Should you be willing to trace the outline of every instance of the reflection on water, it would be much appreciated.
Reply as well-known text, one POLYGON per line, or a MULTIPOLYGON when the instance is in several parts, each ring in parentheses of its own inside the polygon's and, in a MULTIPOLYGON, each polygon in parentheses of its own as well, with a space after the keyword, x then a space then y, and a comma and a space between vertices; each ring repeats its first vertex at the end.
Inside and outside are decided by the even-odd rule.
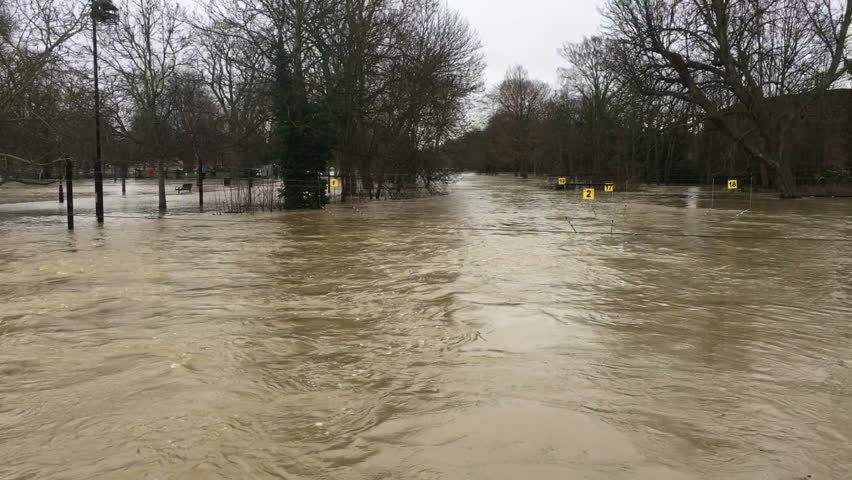
POLYGON ((80 197, 76 232, 68 233, 52 191, 30 187, 0 191, 0 478, 312 478, 530 478, 651 479, 718 478, 843 478, 852 468, 852 281, 852 242, 810 242, 803 237, 850 237, 852 202, 831 199, 784 202, 761 196, 745 215, 742 197, 717 198, 712 211, 705 192, 693 188, 617 195, 591 206, 564 192, 543 191, 513 178, 466 177, 447 198, 330 207, 327 211, 227 216, 192 213, 194 196, 168 196, 175 211, 163 219, 139 219, 157 205, 154 186, 132 183, 125 199, 107 182, 107 224, 98 229, 91 218, 91 197, 80 197), (579 231, 661 233, 643 236, 548 233, 569 229, 567 216, 579 231), (740 237, 796 237, 782 242, 740 237))
POLYGON ((686 208, 692 209, 699 208, 699 200, 701 192, 701 187, 694 186, 688 187, 686 208))

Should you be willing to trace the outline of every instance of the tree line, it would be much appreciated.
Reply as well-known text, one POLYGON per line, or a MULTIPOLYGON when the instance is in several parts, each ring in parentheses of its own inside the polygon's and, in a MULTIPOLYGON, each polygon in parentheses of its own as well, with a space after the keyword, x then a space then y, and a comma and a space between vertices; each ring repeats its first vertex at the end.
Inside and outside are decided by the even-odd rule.
POLYGON ((510 171, 524 177, 530 174, 568 175, 596 181, 621 180, 668 183, 711 183, 716 176, 747 176, 760 185, 778 190, 785 197, 796 196, 801 183, 834 175, 852 183, 852 90, 848 90, 852 70, 851 3, 841 0, 609 0, 604 8, 603 34, 565 45, 558 51, 566 64, 560 69, 561 85, 556 89, 530 77, 521 65, 509 69, 503 81, 488 92, 484 100, 489 110, 481 126, 446 144, 445 149, 458 167, 486 172, 510 171))
POLYGON ((412 191, 449 180, 441 146, 464 131, 470 95, 480 90, 484 66, 479 39, 465 20, 436 0, 206 0, 190 13, 174 0, 91 0, 88 6, 67 0, 0 0, 0 184, 36 171, 46 177, 59 175, 56 159, 69 154, 82 171, 88 171, 94 157, 92 60, 90 10, 114 3, 119 15, 113 25, 98 24, 104 155, 105 162, 126 173, 129 166, 156 168, 159 181, 159 208, 166 209, 165 182, 167 170, 181 164, 190 171, 202 164, 227 167, 233 175, 264 164, 276 164, 283 180, 282 197, 287 208, 321 207, 327 200, 325 187, 332 167, 340 181, 343 199, 361 193, 377 198, 389 192, 412 191))

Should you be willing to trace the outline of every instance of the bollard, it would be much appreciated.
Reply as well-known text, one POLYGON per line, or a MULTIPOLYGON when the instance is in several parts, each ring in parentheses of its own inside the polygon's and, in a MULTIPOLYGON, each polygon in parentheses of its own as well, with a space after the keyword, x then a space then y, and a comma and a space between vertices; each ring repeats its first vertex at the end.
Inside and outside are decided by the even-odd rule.
POLYGON ((65 161, 66 193, 67 191, 67 222, 69 231, 74 229, 73 190, 73 185, 72 181, 73 169, 71 158, 66 156, 65 161))
POLYGON ((203 193, 203 183, 204 177, 202 161, 199 157, 198 162, 197 183, 199 198, 199 210, 203 211, 204 202, 203 193))

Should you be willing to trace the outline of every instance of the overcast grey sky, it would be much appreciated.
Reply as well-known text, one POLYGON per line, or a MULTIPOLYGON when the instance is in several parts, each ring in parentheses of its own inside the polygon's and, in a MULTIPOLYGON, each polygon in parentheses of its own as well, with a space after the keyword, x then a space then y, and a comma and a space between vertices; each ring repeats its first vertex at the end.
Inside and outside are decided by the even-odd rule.
POLYGON ((546 81, 553 86, 557 85, 557 68, 564 63, 556 52, 564 42, 575 42, 600 31, 601 19, 599 11, 603 4, 604 0, 445 0, 449 6, 463 15, 478 32, 483 45, 488 66, 485 73, 487 86, 491 86, 502 79, 507 68, 517 63, 526 67, 531 76, 546 81))

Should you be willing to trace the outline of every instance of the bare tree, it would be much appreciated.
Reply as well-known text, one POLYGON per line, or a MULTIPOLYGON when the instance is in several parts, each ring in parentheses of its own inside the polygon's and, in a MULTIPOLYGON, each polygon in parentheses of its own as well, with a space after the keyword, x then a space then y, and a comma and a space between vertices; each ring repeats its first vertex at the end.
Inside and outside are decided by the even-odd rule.
POLYGON ((20 168, 39 170, 49 169, 58 155, 57 150, 68 146, 69 132, 61 125, 66 116, 76 116, 79 111, 74 111, 75 96, 68 93, 73 89, 79 90, 80 77, 71 62, 73 49, 71 40, 84 26, 84 17, 68 3, 58 0, 18 0, 8 3, 0 1, 0 154, 5 157, 0 169, 0 185, 13 177, 9 159, 20 168))
POLYGON ((190 171, 197 169, 197 186, 199 198, 199 206, 202 210, 204 206, 204 171, 203 166, 205 157, 209 161, 216 158, 220 151, 227 145, 223 118, 216 102, 205 84, 205 80, 200 75, 187 72, 180 72, 175 79, 173 116, 171 120, 173 129, 176 133, 175 152, 183 161, 184 169, 190 171))
POLYGON ((594 36, 576 44, 565 44, 559 53, 571 66, 561 70, 562 79, 569 92, 576 92, 581 98, 581 115, 587 128, 587 140, 591 144, 592 172, 599 176, 604 159, 613 143, 607 141, 613 134, 613 122, 616 112, 610 109, 617 94, 618 82, 618 75, 612 64, 613 58, 610 42, 602 37, 594 36))
POLYGON ((467 125, 465 116, 468 97, 481 89, 481 74, 483 67, 479 40, 462 17, 435 4, 418 11, 405 23, 397 27, 393 50, 389 52, 384 68, 387 83, 373 105, 373 112, 362 119, 370 130, 382 132, 381 151, 374 160, 373 171, 362 172, 366 189, 371 189, 375 177, 377 192, 384 184, 399 196, 409 187, 423 186, 429 191, 447 179, 446 163, 441 157, 441 145, 450 138, 460 135, 467 125), (382 172, 397 173, 388 176, 382 172))
POLYGON ((193 50, 204 82, 213 99, 222 118, 224 139, 223 154, 229 166, 239 171, 249 166, 249 160, 258 158, 269 143, 271 132, 269 127, 272 116, 272 83, 267 78, 267 59, 255 44, 237 36, 228 35, 216 31, 216 23, 209 22, 196 29, 198 41, 193 50))
POLYGON ((178 74, 186 62, 185 53, 189 45, 189 40, 184 13, 180 6, 167 0, 127 0, 119 7, 122 12, 117 28, 107 36, 103 52, 103 59, 108 68, 107 79, 115 93, 118 106, 114 110, 117 114, 114 120, 122 135, 134 141, 149 155, 156 159, 159 184, 159 210, 166 210, 165 179, 168 161, 175 158, 173 124, 171 120, 177 107, 178 74))
POLYGON ((530 79, 527 71, 520 64, 509 68, 504 79, 488 96, 494 107, 496 115, 496 127, 499 131, 497 138, 503 154, 510 156, 515 165, 516 170, 524 179, 528 176, 530 159, 536 147, 535 127, 543 118, 551 92, 549 86, 543 81, 530 79))
POLYGON ((775 173, 782 196, 795 196, 796 180, 789 156, 785 154, 785 139, 803 109, 838 81, 848 69, 849 48, 845 45, 852 19, 852 2, 837 0, 757 0, 738 2, 720 0, 609 0, 606 11, 610 36, 620 47, 622 72, 646 95, 674 98, 693 104, 702 110, 708 122, 738 143, 754 158, 775 173))
POLYGON ((276 106, 275 121, 288 127, 276 133, 282 152, 292 151, 294 139, 280 132, 306 128, 306 122, 316 120, 321 128, 310 127, 311 132, 334 135, 333 157, 342 176, 344 198, 354 193, 359 183, 370 192, 378 191, 389 173, 407 172, 408 182, 426 181, 420 174, 433 166, 435 145, 458 131, 464 116, 464 100, 477 87, 482 68, 478 39, 466 23, 435 0, 270 0, 254 2, 210 2, 205 10, 219 33, 226 31, 231 39, 220 42, 248 45, 262 58, 259 81, 275 82, 272 91, 277 99, 286 90, 285 105, 276 106))
POLYGON ((416 14, 418 5, 411 1, 377 0, 343 0, 331 3, 330 21, 316 24, 312 31, 318 50, 321 68, 324 76, 323 82, 339 113, 337 152, 344 182, 343 189, 344 199, 354 192, 356 185, 355 176, 356 170, 361 170, 368 189, 372 189, 372 172, 384 170, 376 150, 378 137, 370 138, 370 116, 383 101, 392 85, 391 63, 400 58, 395 41, 400 39, 399 34, 405 24, 416 14))
POLYGON ((83 16, 74 11, 73 5, 60 0, 17 0, 9 4, 0 4, 0 118, 7 116, 15 104, 17 97, 27 90, 50 65, 62 61, 60 54, 75 34, 84 28, 83 16))

